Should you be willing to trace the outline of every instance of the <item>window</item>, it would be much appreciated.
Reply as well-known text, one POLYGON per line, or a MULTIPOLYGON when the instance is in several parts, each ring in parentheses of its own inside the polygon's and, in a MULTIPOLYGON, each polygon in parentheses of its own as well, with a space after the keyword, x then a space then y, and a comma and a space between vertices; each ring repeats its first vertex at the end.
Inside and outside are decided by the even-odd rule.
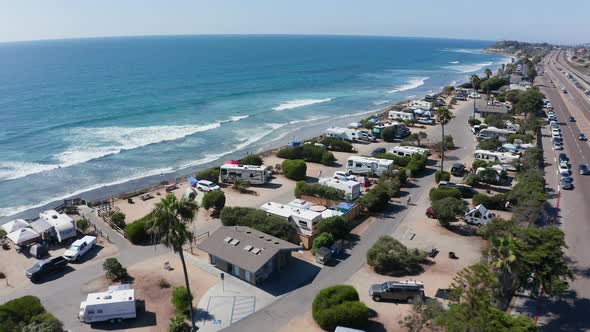
POLYGON ((251 282, 251 273, 249 271, 245 271, 245 280, 249 282, 251 282))
POLYGON ((234 265, 233 268, 233 273, 234 275, 239 277, 240 275, 240 268, 238 266, 234 265))
POLYGON ((353 161, 351 160, 348 161, 348 166, 351 167, 353 166, 353 161))
POLYGON ((216 264, 217 259, 216 256, 212 255, 210 255, 211 264, 216 264))
POLYGON ((103 313, 103 310, 97 310, 97 313, 103 313))

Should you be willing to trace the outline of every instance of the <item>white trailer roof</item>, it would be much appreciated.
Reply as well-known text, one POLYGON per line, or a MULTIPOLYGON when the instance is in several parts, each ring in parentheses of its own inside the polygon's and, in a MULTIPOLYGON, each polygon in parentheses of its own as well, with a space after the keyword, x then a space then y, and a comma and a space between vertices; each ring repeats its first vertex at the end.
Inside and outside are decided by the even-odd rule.
POLYGON ((245 165, 229 164, 225 164, 220 167, 221 169, 236 170, 251 170, 264 171, 268 169, 268 167, 263 165, 245 165))
POLYGON ((389 165, 393 164, 393 160, 375 158, 369 157, 356 156, 352 156, 348 158, 348 160, 352 160, 356 162, 369 163, 375 163, 383 165, 389 165))
POLYGON ((295 216, 300 219, 313 220, 322 214, 320 213, 287 205, 274 202, 269 202, 262 205, 261 209, 268 213, 283 217, 288 218, 295 216))
POLYGON ((133 301, 135 300, 134 291, 133 289, 125 289, 121 290, 111 290, 104 292, 92 293, 88 294, 87 299, 85 302, 87 306, 90 305, 106 304, 111 303, 117 303, 133 301))

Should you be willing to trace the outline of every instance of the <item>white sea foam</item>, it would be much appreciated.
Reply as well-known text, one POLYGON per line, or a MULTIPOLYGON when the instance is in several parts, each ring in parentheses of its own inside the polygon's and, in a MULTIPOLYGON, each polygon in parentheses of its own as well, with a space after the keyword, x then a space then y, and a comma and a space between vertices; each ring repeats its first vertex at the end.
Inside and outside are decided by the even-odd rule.
POLYGON ((458 53, 475 54, 482 54, 484 53, 482 49, 470 49, 461 48, 457 49, 443 49, 443 51, 450 52, 458 53))
POLYGON ((390 100, 376 100, 378 101, 374 101, 373 104, 374 105, 378 106, 381 105, 385 104, 390 102, 390 100))
POLYGON ((452 70, 457 72, 464 73, 470 73, 478 71, 486 67, 492 66, 494 64, 491 62, 486 62, 484 63, 468 64, 462 65, 458 65, 444 66, 444 68, 452 70))
POLYGON ((452 61, 448 63, 452 64, 458 64, 461 62, 457 61, 452 61))
POLYGON ((9 161, 4 162, 0 162, 0 180, 9 180, 24 177, 29 175, 43 172, 58 168, 60 165, 52 164, 44 164, 29 162, 9 161))
POLYGON ((245 119, 249 117, 249 115, 244 115, 240 116, 232 116, 228 119, 227 120, 223 120, 219 121, 219 123, 223 123, 234 122, 241 121, 239 120, 245 119))
POLYGON ((404 85, 398 86, 394 89, 387 92, 390 93, 396 93, 400 92, 407 91, 417 88, 425 84, 425 81, 430 78, 428 77, 411 77, 404 85))
POLYGON ((196 133, 211 130, 220 127, 221 123, 215 123, 211 124, 199 126, 194 125, 176 126, 121 127, 87 128, 82 128, 74 129, 68 139, 74 147, 57 155, 56 158, 62 167, 66 167, 86 162, 103 157, 161 142, 172 141, 192 135, 196 133))
POLYGON ((320 103, 328 102, 333 100, 333 98, 328 98, 326 99, 301 99, 288 101, 273 108, 274 111, 280 111, 292 109, 301 107, 308 106, 320 103))

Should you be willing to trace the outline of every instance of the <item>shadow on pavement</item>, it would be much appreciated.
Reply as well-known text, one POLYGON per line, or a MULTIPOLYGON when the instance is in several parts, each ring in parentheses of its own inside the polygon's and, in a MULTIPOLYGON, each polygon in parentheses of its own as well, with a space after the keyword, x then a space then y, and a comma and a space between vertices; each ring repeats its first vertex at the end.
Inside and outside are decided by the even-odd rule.
POLYGON ((260 289, 274 296, 279 296, 311 283, 315 279, 316 275, 320 272, 321 268, 315 265, 292 256, 292 262, 265 282, 256 286, 260 289))
POLYGON ((137 312, 137 318, 133 319, 127 319, 120 322, 116 322, 112 323, 108 322, 92 323, 91 325, 92 329, 103 330, 112 330, 129 329, 145 327, 156 326, 157 324, 156 314, 145 310, 145 301, 141 300, 136 300, 137 312))
POLYGON ((541 302, 540 313, 542 317, 551 317, 541 327, 541 331, 585 331, 590 330, 590 315, 587 314, 590 312, 590 299, 578 298, 576 291, 572 291, 559 298, 553 298, 545 299, 541 302))

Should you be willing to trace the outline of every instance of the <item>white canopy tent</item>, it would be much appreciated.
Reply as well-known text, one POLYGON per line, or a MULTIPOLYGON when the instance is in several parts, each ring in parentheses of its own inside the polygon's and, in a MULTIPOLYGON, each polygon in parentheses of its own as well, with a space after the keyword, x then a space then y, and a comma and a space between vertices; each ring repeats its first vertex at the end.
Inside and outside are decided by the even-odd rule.
POLYGON ((7 235, 7 239, 8 238, 17 245, 20 246, 32 243, 40 239, 40 235, 36 232, 30 228, 22 228, 18 230, 11 233, 7 235))
POLYGON ((25 220, 21 219, 18 219, 11 221, 1 226, 2 229, 7 233, 11 233, 16 231, 20 229, 29 227, 29 225, 25 220))

